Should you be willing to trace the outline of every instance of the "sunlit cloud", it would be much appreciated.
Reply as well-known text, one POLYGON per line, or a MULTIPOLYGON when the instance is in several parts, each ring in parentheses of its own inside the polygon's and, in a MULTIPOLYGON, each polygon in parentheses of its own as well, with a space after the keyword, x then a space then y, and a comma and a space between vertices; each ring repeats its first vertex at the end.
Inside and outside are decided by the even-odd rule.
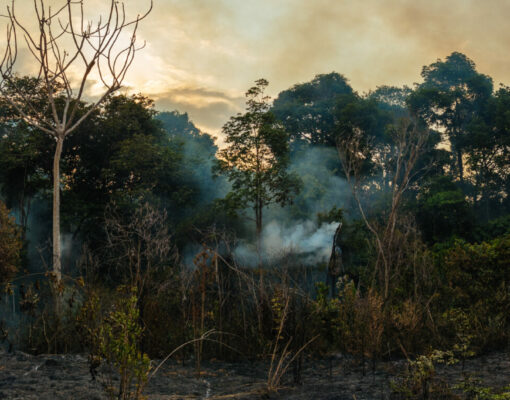
POLYGON ((197 87, 180 87, 152 96, 156 101, 157 107, 161 110, 175 110, 186 111, 197 126, 202 130, 218 137, 221 145, 221 126, 232 116, 243 110, 244 97, 239 97, 231 96, 226 93, 197 87))
MULTIPOLYGON (((296 83, 310 80, 318 73, 339 72, 347 77, 355 90, 365 92, 382 84, 398 85, 419 83, 421 68, 456 51, 461 51, 474 60, 480 72, 491 75, 497 83, 510 83, 510 59, 507 55, 510 32, 507 28, 507 17, 510 13, 510 2, 503 0, 484 2, 472 0, 372 0, 359 1, 301 0, 157 0, 149 17, 141 24, 137 37, 140 43, 146 42, 146 47, 139 52, 125 81, 126 91, 133 93, 142 93, 155 99, 157 108, 187 112, 202 129, 218 134, 228 118, 243 109, 244 93, 257 79, 263 77, 269 80, 269 92, 273 96, 296 83)), ((127 13, 142 12, 150 1, 127 1, 127 13)), ((94 82, 88 86, 90 95, 97 95, 102 89, 97 76, 92 76, 94 82)), ((20 62, 21 68, 33 73, 33 66, 26 54, 21 53, 20 62)), ((85 0, 91 18, 102 3, 98 0, 85 0)), ((18 1, 20 15, 29 13, 31 2, 18 1)))

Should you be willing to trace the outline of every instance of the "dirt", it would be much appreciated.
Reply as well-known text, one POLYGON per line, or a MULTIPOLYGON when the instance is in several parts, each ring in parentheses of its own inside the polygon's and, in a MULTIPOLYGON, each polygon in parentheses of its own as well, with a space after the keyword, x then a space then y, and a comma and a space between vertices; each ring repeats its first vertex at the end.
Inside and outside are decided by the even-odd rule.
MULTIPOLYGON (((358 360, 336 357, 326 360, 305 360, 300 384, 293 384, 292 374, 286 376, 279 391, 267 392, 267 365, 259 362, 228 363, 211 361, 204 364, 199 378, 190 360, 185 367, 171 360, 163 366, 149 383, 144 393, 148 399, 160 400, 167 399, 241 399, 246 400, 259 399, 342 400, 391 399, 390 381, 406 366, 404 361, 378 363, 374 374, 370 365, 366 365, 364 377, 363 369, 358 360)), ((86 355, 42 355, 34 356, 18 351, 12 353, 0 352, 0 399, 38 399, 42 400, 73 399, 101 400, 106 398, 102 383, 107 375, 103 367, 101 377, 93 381, 90 374, 86 355)), ((478 376, 486 386, 502 387, 510 383, 510 354, 499 352, 465 361, 464 367, 460 364, 438 368, 437 379, 452 385, 467 375, 478 376)))

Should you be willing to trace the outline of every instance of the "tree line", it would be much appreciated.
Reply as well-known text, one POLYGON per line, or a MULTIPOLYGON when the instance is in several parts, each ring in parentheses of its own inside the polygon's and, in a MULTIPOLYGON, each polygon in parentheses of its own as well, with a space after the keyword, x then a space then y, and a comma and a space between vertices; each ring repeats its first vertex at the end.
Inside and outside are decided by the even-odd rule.
MULTIPOLYGON (((509 178, 510 168, 510 87, 494 88, 492 78, 478 72, 473 61, 463 54, 456 52, 421 69, 422 82, 411 87, 381 86, 365 94, 356 93, 345 76, 332 71, 280 92, 273 101, 264 93, 269 83, 261 78, 246 93, 246 110, 233 117, 223 125, 224 147, 218 149, 214 138, 196 127, 185 112, 157 112, 152 100, 142 95, 108 94, 97 107, 83 101, 73 102, 78 116, 88 114, 63 143, 60 165, 61 228, 70 245, 63 255, 64 280, 85 282, 85 289, 63 320, 92 324, 106 307, 97 295, 123 285, 135 287, 137 318, 147 330, 141 340, 143 350, 155 356, 213 329, 238 335, 231 340, 221 335, 219 346, 194 347, 196 360, 208 356, 235 357, 229 348, 243 343, 251 354, 279 355, 282 350, 299 354, 306 343, 318 355, 337 349, 375 360, 396 354, 419 355, 431 348, 455 349, 456 358, 503 345, 508 339, 507 298, 510 220, 509 178), (318 226, 343 223, 335 243, 341 250, 341 263, 330 271, 331 289, 324 284, 328 261, 293 256, 291 247, 273 266, 263 255, 263 231, 268 219, 278 219, 292 227, 299 221, 313 221, 318 226), (240 241, 254 243, 257 269, 244 265, 235 250, 240 241), (178 323, 168 336, 160 314, 178 323), (310 269, 323 271, 322 279, 308 278, 310 269), (304 317, 315 323, 309 326, 301 322, 304 317)), ((45 83, 38 77, 13 77, 0 102, 0 192, 4 205, 0 209, 0 263, 4 283, 52 265, 52 253, 40 249, 51 233, 54 140, 44 131, 27 122, 6 96, 22 95, 49 113, 45 83), (9 218, 7 207, 17 218, 9 218)), ((35 288, 34 280, 26 280, 22 299, 36 326, 42 303, 30 303, 26 287, 35 288)), ((34 348, 62 346, 24 337, 34 348)), ((66 107, 65 98, 55 94, 55 108, 66 107)), ((60 333, 77 328, 61 323, 60 333)), ((70 300, 71 282, 63 297, 70 300)))

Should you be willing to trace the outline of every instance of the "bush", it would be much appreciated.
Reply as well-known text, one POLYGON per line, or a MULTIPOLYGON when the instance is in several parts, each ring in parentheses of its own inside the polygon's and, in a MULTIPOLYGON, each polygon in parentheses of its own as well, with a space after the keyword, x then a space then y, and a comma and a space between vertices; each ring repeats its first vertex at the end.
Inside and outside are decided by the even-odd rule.
POLYGON ((103 383, 107 392, 110 397, 124 400, 141 398, 141 394, 147 381, 151 366, 149 357, 140 351, 140 346, 143 330, 140 323, 136 288, 123 286, 117 289, 116 296, 109 312, 98 322, 98 317, 101 313, 98 296, 92 295, 82 308, 80 319, 84 325, 89 336, 88 341, 91 348, 91 371, 94 376, 94 371, 100 362, 104 361, 110 369, 119 374, 120 380, 117 394, 113 388, 111 376, 107 376, 103 383))
POLYGON ((408 362, 406 370, 396 379, 391 382, 391 386, 393 394, 392 398, 403 399, 420 399, 424 400, 431 399, 444 399, 457 398, 452 395, 448 386, 441 385, 440 382, 433 382, 436 375, 436 364, 445 364, 450 365, 456 362, 451 352, 444 352, 436 350, 427 356, 423 355, 414 360, 408 362))
POLYGON ((489 241, 476 244, 471 244, 458 240, 451 245, 436 252, 438 259, 438 266, 442 281, 440 302, 442 305, 445 318, 440 319, 444 335, 458 341, 459 330, 449 317, 453 314, 448 310, 455 309, 456 315, 465 314, 464 320, 469 320, 469 333, 464 325, 461 335, 470 335, 470 342, 480 350, 506 344, 508 340, 507 332, 510 325, 510 300, 508 294, 508 290, 510 283, 510 236, 506 235, 489 241))

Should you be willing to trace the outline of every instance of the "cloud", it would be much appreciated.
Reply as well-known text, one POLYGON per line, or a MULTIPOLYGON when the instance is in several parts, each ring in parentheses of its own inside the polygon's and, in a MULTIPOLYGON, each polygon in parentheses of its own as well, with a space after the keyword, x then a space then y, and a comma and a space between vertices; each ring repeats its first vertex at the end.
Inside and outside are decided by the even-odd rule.
POLYGON ((444 57, 454 51, 462 51, 474 59, 482 71, 493 75, 497 81, 506 80, 510 77, 508 70, 510 58, 505 56, 510 33, 506 28, 506 17, 510 11, 510 3, 500 0, 485 2, 466 0, 441 1, 437 0, 376 0, 332 2, 325 0, 308 1, 304 0, 295 0, 278 22, 272 26, 268 60, 272 63, 273 79, 284 81, 291 76, 300 81, 311 79, 314 74, 336 70, 346 75, 357 90, 365 91, 382 84, 411 84, 419 79, 422 66, 444 57))
MULTIPOLYGON (((482 1, 476 0, 366 0, 362 1, 300 0, 157 0, 148 18, 139 26, 138 39, 147 42, 147 47, 139 52, 125 83, 137 91, 156 97, 160 107, 178 107, 190 113, 193 119, 209 130, 218 132, 229 116, 241 109, 243 93, 259 78, 264 77, 270 81, 269 91, 272 96, 296 83, 311 80, 315 74, 337 71, 348 78, 356 90, 363 92, 384 84, 401 85, 420 81, 421 68, 455 51, 463 52, 473 59, 481 72, 491 75, 497 83, 510 81, 510 58, 507 54, 510 32, 507 28, 507 17, 510 13, 510 2, 503 0, 482 1), (182 88, 195 88, 197 92, 182 92, 182 88), (225 93, 226 97, 213 95, 217 92, 225 93)), ((148 2, 127 2, 129 15, 144 10, 148 2)), ((31 3, 19 3, 19 16, 30 15, 31 3)), ((95 12, 100 0, 88 0, 90 12, 95 12)), ((20 63, 29 67, 29 62, 23 59, 20 63)))
POLYGON ((197 87, 180 87, 152 95, 151 97, 155 99, 157 109, 162 110, 177 110, 188 113, 195 124, 204 131, 215 135, 219 135, 221 126, 232 116, 243 110, 245 101, 244 97, 230 95, 221 91, 197 87))

